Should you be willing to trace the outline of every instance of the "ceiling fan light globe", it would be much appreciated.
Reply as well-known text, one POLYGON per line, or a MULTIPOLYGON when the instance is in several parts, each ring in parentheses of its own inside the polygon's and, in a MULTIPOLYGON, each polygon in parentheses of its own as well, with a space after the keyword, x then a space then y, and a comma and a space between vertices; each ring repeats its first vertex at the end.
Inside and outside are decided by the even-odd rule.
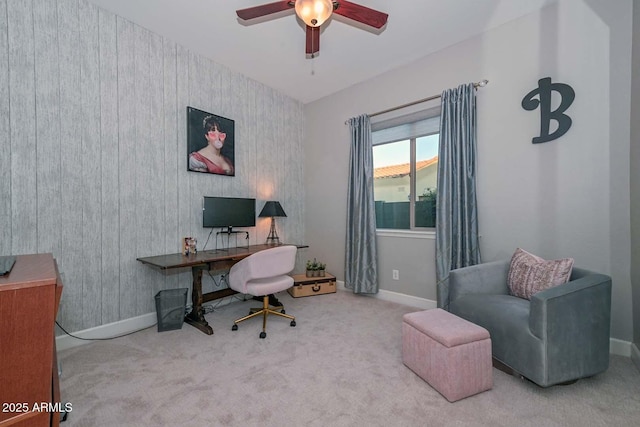
POLYGON ((299 18, 304 21, 306 25, 313 27, 319 27, 330 17, 333 11, 333 2, 330 0, 296 0, 295 5, 295 11, 299 18))

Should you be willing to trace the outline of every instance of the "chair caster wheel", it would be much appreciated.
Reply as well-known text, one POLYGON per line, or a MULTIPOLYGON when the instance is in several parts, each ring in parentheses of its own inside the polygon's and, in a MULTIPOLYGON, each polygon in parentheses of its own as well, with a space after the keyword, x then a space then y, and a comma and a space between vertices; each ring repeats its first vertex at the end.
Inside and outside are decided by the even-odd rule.
POLYGON ((261 332, 259 336, 261 339, 267 338, 266 337, 266 332, 261 332))
POLYGON ((236 324, 235 323, 232 327, 232 331, 237 331, 238 329, 238 325, 236 324))
POLYGON ((295 319, 294 321, 293 319, 290 323, 291 328, 292 327, 295 327, 296 325, 295 319))

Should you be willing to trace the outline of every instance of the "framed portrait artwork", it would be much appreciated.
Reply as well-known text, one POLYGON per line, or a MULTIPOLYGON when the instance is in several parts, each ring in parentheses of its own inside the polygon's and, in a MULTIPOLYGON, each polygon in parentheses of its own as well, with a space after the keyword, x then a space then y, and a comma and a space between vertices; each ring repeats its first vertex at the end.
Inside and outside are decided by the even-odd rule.
POLYGON ((187 167, 189 171, 230 176, 235 176, 234 155, 234 121, 230 119, 219 116, 191 107, 187 107, 187 167))

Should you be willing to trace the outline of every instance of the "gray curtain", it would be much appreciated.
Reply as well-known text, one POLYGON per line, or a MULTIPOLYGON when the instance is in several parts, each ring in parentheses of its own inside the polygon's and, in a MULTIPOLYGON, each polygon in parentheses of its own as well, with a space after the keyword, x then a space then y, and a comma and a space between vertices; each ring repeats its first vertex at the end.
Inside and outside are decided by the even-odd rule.
POLYGON ((351 132, 351 141, 347 209, 347 230, 345 254, 345 287, 356 293, 373 294, 378 293, 377 268, 376 232, 375 206, 373 188, 373 161, 372 142, 370 118, 366 114, 348 120, 351 132))
POLYGON ((476 100, 474 84, 470 83, 457 88, 444 91, 441 98, 441 115, 439 153, 437 177, 436 248, 436 268, 438 307, 449 309, 449 271, 481 262, 478 237, 476 186, 476 142, 477 138, 476 115, 476 100))

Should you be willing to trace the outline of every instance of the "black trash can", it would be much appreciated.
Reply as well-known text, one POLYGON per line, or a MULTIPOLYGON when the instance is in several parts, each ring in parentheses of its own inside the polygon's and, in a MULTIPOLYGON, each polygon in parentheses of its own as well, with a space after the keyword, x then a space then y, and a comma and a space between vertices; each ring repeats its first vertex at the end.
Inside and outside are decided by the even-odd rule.
POLYGON ((175 289, 163 290, 157 293, 155 297, 157 316, 157 328, 158 332, 181 329, 184 321, 186 306, 188 288, 179 288, 175 289))

